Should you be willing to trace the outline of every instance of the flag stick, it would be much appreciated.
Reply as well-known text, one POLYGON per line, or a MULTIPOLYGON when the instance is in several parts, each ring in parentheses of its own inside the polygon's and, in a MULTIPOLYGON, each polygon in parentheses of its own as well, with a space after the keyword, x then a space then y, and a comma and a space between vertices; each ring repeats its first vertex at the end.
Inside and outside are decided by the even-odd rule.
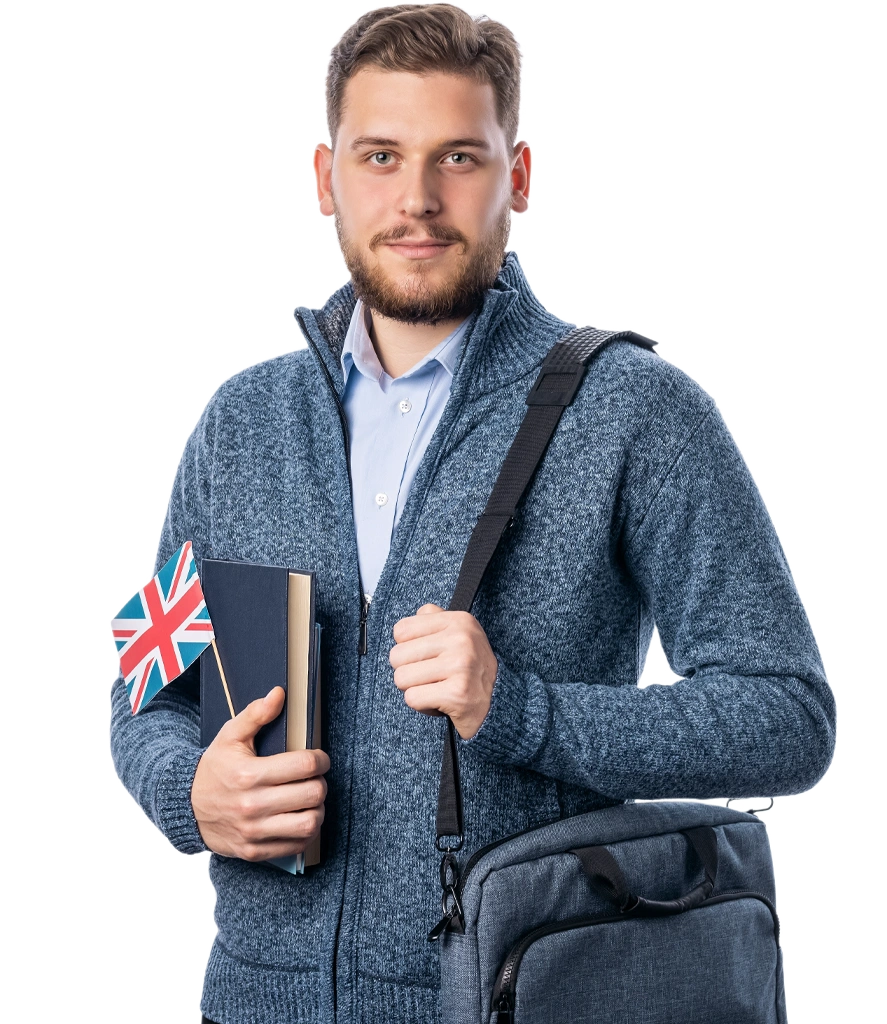
POLYGON ((215 656, 220 676, 225 693, 231 716, 233 719, 235 716, 235 711, 218 650, 214 637, 211 643, 215 656))

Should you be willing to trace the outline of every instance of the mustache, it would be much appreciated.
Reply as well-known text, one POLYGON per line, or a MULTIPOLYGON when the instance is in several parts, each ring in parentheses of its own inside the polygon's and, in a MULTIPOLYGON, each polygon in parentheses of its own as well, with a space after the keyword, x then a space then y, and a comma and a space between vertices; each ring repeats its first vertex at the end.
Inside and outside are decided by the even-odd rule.
MULTIPOLYGON (((464 246, 468 246, 468 238, 456 228, 431 223, 421 226, 425 237, 429 237, 437 241, 460 243, 464 246)), ((379 245, 400 241, 410 235, 413 229, 410 225, 405 224, 387 231, 378 232, 371 237, 368 243, 368 248, 374 252, 379 245)))

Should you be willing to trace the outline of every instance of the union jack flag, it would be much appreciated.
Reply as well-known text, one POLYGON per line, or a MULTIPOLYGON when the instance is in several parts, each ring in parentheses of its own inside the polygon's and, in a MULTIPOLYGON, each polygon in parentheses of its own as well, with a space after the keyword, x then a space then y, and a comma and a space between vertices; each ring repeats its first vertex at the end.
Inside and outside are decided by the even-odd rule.
POLYGON ((184 671, 214 639, 213 627, 208 614, 192 551, 192 544, 188 540, 159 571, 156 576, 123 607, 111 624, 133 715, 145 706, 160 690, 184 671))

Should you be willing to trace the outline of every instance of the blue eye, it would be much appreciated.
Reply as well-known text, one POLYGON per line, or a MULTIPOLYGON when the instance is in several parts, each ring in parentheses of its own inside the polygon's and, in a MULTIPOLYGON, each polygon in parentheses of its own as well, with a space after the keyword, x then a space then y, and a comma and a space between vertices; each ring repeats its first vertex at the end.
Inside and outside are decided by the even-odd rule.
POLYGON ((373 153, 370 159, 378 165, 376 166, 385 166, 390 163, 392 158, 390 153, 384 152, 373 153))
POLYGON ((470 159, 467 154, 463 153, 454 153, 449 155, 452 162, 461 165, 467 163, 470 159))

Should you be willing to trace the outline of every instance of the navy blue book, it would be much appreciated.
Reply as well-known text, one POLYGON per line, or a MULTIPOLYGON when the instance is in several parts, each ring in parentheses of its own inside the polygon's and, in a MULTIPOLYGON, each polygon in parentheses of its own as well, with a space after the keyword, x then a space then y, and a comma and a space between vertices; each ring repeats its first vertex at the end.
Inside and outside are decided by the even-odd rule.
MULTIPOLYGON (((224 723, 254 700, 265 697, 272 688, 280 684, 288 693, 282 713, 256 735, 256 751, 260 756, 321 747, 320 684, 320 624, 315 621, 315 572, 233 561, 203 559, 201 566, 201 582, 215 636, 215 645, 206 649, 201 657, 200 686, 201 745, 210 744, 224 723)), ((315 843, 290 865, 278 861, 279 866, 300 873, 303 867, 319 862, 319 844, 315 843)))

